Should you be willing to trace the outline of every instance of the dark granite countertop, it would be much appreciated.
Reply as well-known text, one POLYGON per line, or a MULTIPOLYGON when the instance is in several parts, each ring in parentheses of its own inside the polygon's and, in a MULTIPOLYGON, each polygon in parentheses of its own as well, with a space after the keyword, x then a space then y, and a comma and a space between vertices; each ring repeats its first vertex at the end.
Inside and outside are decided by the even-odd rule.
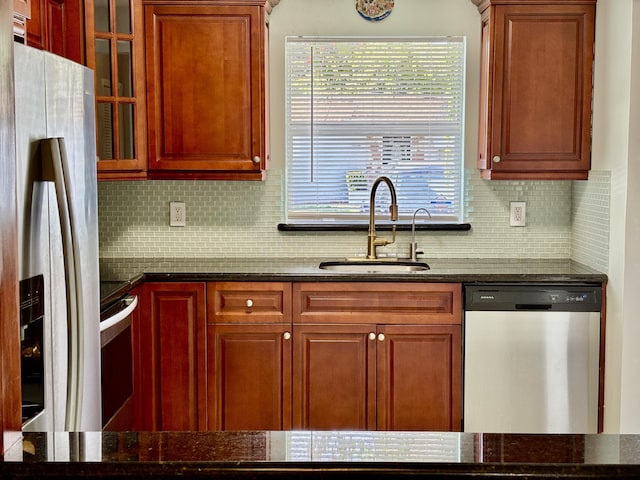
POLYGON ((142 280, 149 281, 349 281, 458 282, 607 282, 607 275, 571 260, 561 259, 424 259, 430 266, 429 270, 417 272, 397 273, 366 273, 328 271, 318 268, 319 262, 343 259, 291 258, 125 258, 113 259, 103 258, 100 262, 101 280, 114 282, 125 281, 133 284, 142 280))
POLYGON ((71 433, 25 433, 23 442, 12 448, 0 461, 0 478, 62 478, 74 476, 109 478, 296 478, 324 478, 328 477, 371 478, 425 477, 450 478, 640 478, 640 435, 547 435, 455 433, 430 432, 316 431, 283 431, 279 432, 251 432, 71 433))

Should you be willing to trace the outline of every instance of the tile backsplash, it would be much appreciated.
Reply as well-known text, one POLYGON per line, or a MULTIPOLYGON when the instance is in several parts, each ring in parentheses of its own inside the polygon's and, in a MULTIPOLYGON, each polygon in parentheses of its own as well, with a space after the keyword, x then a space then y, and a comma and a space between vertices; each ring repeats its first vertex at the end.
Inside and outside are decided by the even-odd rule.
POLYGON ((587 182, 573 182, 572 201, 572 248, 570 258, 604 272, 607 272, 609 263, 609 232, 611 172, 607 171, 591 171, 587 182))
MULTIPOLYGON (((279 169, 271 169, 265 182, 197 181, 154 181, 100 182, 98 188, 100 239, 100 255, 104 257, 337 257, 358 255, 366 253, 366 232, 279 232, 276 224, 284 222, 284 172, 279 169), (169 204, 172 200, 186 203, 186 227, 169 227, 169 204)), ((465 219, 473 228, 467 232, 417 232, 417 239, 427 258, 567 258, 573 255, 577 261, 605 270, 608 263, 608 205, 610 178, 607 172, 592 172, 590 182, 550 181, 483 181, 475 169, 465 170, 465 219), (527 227, 509 227, 509 201, 527 201, 527 227), (598 240, 596 251, 590 250, 596 235, 598 240)), ((396 244, 379 249, 389 254, 407 255, 410 232, 399 232, 396 244)))

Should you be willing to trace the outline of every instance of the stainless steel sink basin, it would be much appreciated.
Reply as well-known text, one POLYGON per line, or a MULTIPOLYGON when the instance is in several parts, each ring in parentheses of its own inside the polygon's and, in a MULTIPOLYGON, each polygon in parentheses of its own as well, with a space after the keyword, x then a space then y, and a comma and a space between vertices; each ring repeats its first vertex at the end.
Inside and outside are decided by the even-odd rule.
POLYGON ((357 273, 404 273, 424 271, 430 268, 428 264, 422 262, 395 260, 345 260, 343 261, 329 261, 320 263, 319 268, 324 270, 339 271, 357 273))

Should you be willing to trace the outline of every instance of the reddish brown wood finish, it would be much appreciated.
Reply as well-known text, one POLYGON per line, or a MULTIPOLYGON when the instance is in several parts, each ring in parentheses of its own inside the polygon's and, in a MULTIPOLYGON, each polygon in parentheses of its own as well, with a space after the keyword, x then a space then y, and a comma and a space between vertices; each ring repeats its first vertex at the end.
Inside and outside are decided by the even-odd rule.
POLYGON ((148 113, 149 178, 174 178, 182 172, 193 178, 224 178, 254 180, 262 180, 268 157, 266 142, 266 102, 265 98, 267 33, 264 5, 240 5, 224 6, 217 2, 192 2, 184 1, 171 5, 146 2, 144 14, 148 113))
POLYGON ((339 429, 376 430, 376 339, 369 339, 369 334, 375 332, 375 325, 294 325, 293 380, 293 429, 339 429))
POLYGON ((32 0, 31 5, 31 17, 26 23, 26 36, 27 44, 35 48, 46 50, 80 63, 84 60, 84 51, 83 6, 81 0, 32 0))
POLYGON ((209 369, 208 373, 209 423, 209 430, 283 430, 291 428, 291 326, 287 324, 254 325, 208 325, 209 369))
POLYGON ((208 322, 213 323, 287 323, 291 323, 291 283, 263 282, 217 282, 208 284, 207 304, 208 308, 208 322))
POLYGON ((293 353, 293 428, 316 429, 444 430, 460 431, 462 406, 461 337, 461 284, 295 283, 293 287, 294 348, 293 353))
POLYGON ((599 385, 598 416, 598 433, 602 433, 604 424, 604 408, 605 364, 606 342, 606 307, 607 301, 606 290, 607 284, 603 281, 602 288, 602 301, 601 310, 600 333, 600 338, 599 385))
POLYGON ((460 284, 436 283, 432 284, 416 283, 328 283, 295 283, 293 287, 293 308, 296 323, 351 323, 406 324, 460 324, 462 300, 460 284))
POLYGON ((139 333, 140 369, 141 385, 143 412, 143 429, 148 430, 183 430, 187 431, 204 430, 206 426, 206 325, 205 283, 149 283, 144 285, 140 328, 139 333))
MULTIPOLYGON (((111 42, 111 52, 117 52, 117 41, 124 41, 131 42, 132 48, 132 72, 131 77, 133 81, 133 96, 129 97, 116 96, 110 97, 97 96, 95 100, 114 104, 114 113, 117 103, 132 104, 134 111, 134 144, 135 158, 120 158, 120 129, 122 128, 118 114, 113 116, 113 125, 114 159, 99 159, 97 164, 98 180, 138 180, 146 178, 147 160, 145 69, 144 56, 144 27, 142 1, 132 1, 131 33, 115 33, 113 27, 111 32, 95 32, 95 6, 93 1, 85 1, 84 20, 86 27, 86 63, 88 67, 96 70, 96 38, 111 42)), ((112 78, 117 78, 117 71, 119 63, 114 54, 111 63, 112 78)), ((98 92, 97 84, 99 80, 96 75, 96 92, 98 92)), ((115 80, 111 79, 112 84, 117 84, 115 80)), ((114 17, 109 20, 115 22, 114 17)))
POLYGON ((460 431, 462 402, 461 325, 427 326, 378 326, 378 334, 384 334, 384 339, 377 342, 377 386, 377 429, 382 430, 415 430, 460 431))
POLYGON ((21 437, 21 405, 20 352, 19 316, 18 299, 18 265, 16 183, 14 113, 15 106, 13 100, 14 83, 13 72, 13 56, 12 3, 2 1, 0 5, 0 93, 0 171, 0 355, 0 454, 12 446, 21 437))
POLYGON ((208 321, 208 394, 209 430, 278 430, 291 428, 291 284, 275 282, 218 282, 207 284, 208 321))
POLYGON ((562 1, 519 4, 515 2, 487 2, 491 6, 484 5, 482 35, 479 146, 478 166, 485 179, 586 179, 590 168, 591 130, 592 72, 594 46, 595 4, 594 0, 578 3, 562 1))
MULTIPOLYGON (((103 430, 120 431, 135 431, 135 415, 133 395, 133 374, 132 323, 130 319, 127 327, 107 336, 105 332, 101 333, 102 407, 102 414, 103 430)), ((126 319, 121 325, 127 323, 126 319)))

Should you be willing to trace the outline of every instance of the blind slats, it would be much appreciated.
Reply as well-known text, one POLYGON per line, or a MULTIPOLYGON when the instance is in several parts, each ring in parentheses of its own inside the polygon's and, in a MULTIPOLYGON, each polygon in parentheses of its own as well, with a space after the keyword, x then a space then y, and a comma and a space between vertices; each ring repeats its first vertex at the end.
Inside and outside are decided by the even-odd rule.
MULTIPOLYGON (((389 176, 396 186, 400 216, 408 219, 416 208, 427 207, 435 220, 460 222, 462 215, 461 193, 462 189, 465 42, 463 37, 392 39, 304 38, 287 38, 287 205, 288 221, 367 219, 370 185, 381 175, 389 176)), ((388 207, 382 197, 378 203, 384 213, 388 207)))

